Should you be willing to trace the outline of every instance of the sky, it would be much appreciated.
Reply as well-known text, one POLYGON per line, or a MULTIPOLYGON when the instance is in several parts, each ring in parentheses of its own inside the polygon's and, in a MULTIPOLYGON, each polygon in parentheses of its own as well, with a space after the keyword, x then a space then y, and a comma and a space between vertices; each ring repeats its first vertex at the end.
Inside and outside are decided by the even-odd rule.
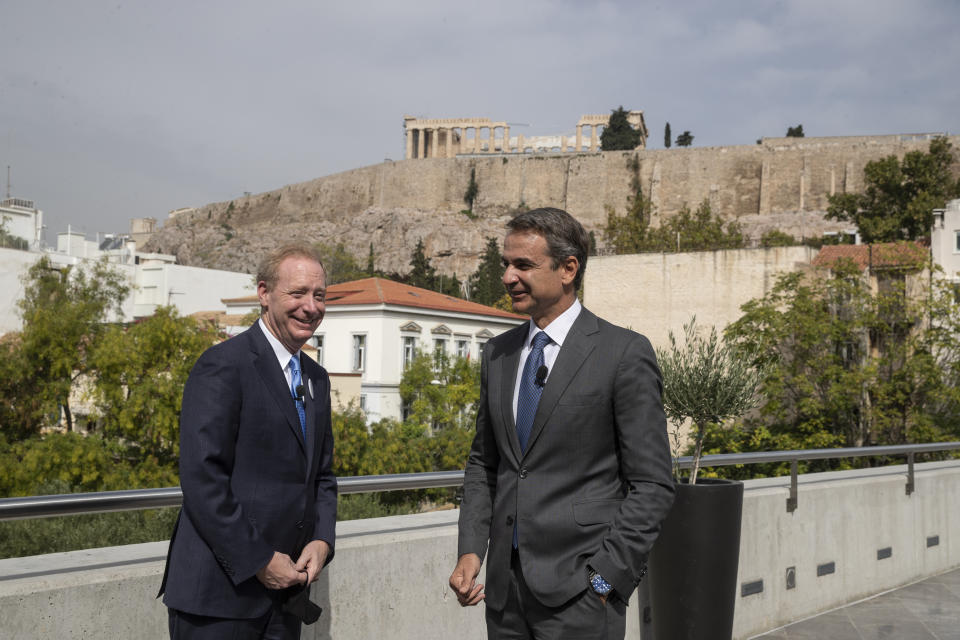
POLYGON ((249 1, 0 0, 0 168, 5 196, 9 166, 11 196, 34 200, 44 214, 48 243, 69 226, 89 234, 128 231, 130 218, 153 217, 162 222, 172 209, 222 201, 404 156, 403 115, 431 118, 485 117, 510 123, 513 136, 572 133, 581 114, 608 113, 619 106, 642 110, 650 133, 648 148, 663 148, 664 124, 670 121, 673 137, 688 129, 694 136, 693 146, 750 145, 763 136, 782 136, 788 127, 801 123, 807 136, 858 135, 940 132, 960 133, 960 3, 955 0, 678 0, 674 2, 554 0, 431 0, 249 1))

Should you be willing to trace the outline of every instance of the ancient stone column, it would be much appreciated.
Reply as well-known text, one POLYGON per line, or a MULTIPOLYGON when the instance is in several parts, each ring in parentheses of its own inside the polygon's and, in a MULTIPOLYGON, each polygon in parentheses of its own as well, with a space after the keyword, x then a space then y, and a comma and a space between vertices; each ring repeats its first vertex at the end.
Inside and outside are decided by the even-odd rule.
POLYGON ((592 152, 598 151, 598 126, 595 124, 591 126, 591 146, 590 148, 592 152))
POLYGON ((446 146, 445 157, 449 158, 454 157, 453 152, 453 128, 449 126, 446 130, 446 146))
POLYGON ((495 126, 488 126, 489 136, 489 144, 488 153, 495 153, 495 126))
POLYGON ((437 153, 439 132, 439 128, 435 127, 431 129, 430 142, 430 151, 429 153, 431 158, 437 157, 437 153))
POLYGON ((517 149, 519 153, 523 154, 525 151, 525 139, 523 135, 524 134, 519 134, 518 137, 518 147, 517 149))
POLYGON ((582 125, 578 124, 576 128, 576 132, 575 151, 578 153, 582 150, 582 125))
POLYGON ((510 130, 509 126, 505 126, 504 128, 502 150, 503 153, 509 153, 511 149, 510 144, 510 130))
POLYGON ((406 151, 405 155, 406 159, 413 159, 413 130, 409 128, 406 131, 406 151))

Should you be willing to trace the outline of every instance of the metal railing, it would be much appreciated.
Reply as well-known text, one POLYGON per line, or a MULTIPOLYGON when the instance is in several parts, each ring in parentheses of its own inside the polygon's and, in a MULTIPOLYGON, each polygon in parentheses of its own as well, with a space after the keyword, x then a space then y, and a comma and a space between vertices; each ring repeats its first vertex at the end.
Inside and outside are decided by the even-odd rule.
MULTIPOLYGON (((0 499, 0 521, 169 507, 179 507, 182 502, 182 493, 179 487, 40 496, 0 499)), ((847 448, 796 450, 705 455, 701 459, 701 467, 709 467, 784 462, 791 463, 790 490, 786 509, 791 512, 797 509, 798 465, 799 461, 863 457, 906 456, 907 468, 905 492, 908 496, 915 491, 914 462, 916 454, 960 450, 960 441, 924 444, 847 448)), ((347 477, 338 479, 339 493, 345 494, 400 490, 458 487, 463 483, 463 471, 446 471, 422 473, 347 477)), ((680 468, 688 469, 692 468, 692 457, 685 456, 675 460, 680 468)))

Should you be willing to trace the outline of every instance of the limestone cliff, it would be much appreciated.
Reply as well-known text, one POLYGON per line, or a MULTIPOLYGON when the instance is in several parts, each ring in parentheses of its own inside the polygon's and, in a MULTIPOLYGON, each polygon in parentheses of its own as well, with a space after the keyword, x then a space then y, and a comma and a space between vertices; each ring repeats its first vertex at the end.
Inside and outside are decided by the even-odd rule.
MULTIPOLYGON (((654 224, 685 206, 695 207, 706 199, 721 216, 737 219, 752 238, 776 227, 795 236, 809 237, 850 226, 823 220, 829 194, 862 190, 864 165, 871 160, 928 148, 929 135, 832 138, 774 138, 747 146, 546 155, 519 154, 467 156, 383 163, 177 213, 144 245, 147 250, 175 254, 181 264, 251 272, 264 252, 291 239, 343 244, 365 265, 370 242, 374 245, 377 269, 406 273, 412 249, 420 238, 435 266, 442 272, 463 277, 473 272, 488 236, 501 237, 506 220, 519 209, 554 205, 570 211, 602 240, 600 232, 610 208, 623 213, 635 177, 656 207, 654 224), (471 216, 461 213, 472 170, 480 190, 471 216)), ((960 136, 950 140, 960 148, 960 136)))

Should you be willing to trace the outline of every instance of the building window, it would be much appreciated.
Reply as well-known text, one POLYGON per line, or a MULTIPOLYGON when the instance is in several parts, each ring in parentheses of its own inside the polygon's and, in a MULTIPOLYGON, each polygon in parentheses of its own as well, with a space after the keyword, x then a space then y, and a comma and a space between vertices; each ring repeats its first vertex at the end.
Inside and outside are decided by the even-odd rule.
POLYGON ((410 365, 416 357, 416 338, 411 336, 403 337, 403 364, 404 368, 410 365))
POLYGON ((365 412, 366 412, 367 408, 367 398, 366 394, 361 394, 360 396, 359 403, 360 409, 365 412))
POLYGON ((365 368, 365 354, 366 348, 365 339, 366 335, 353 335, 353 371, 363 371, 365 368))
POLYGON ((325 336, 321 335, 314 336, 314 340, 317 353, 317 363, 322 366, 324 362, 323 357, 324 337, 325 336))
POLYGON ((955 243, 954 252, 959 253, 960 253, 960 231, 955 231, 955 243))
POLYGON ((469 342, 466 340, 456 340, 456 353, 457 357, 465 359, 469 358, 469 342))
POLYGON ((446 339, 436 338, 434 340, 434 352, 437 357, 441 357, 441 356, 446 354, 446 339))
POLYGON ((412 411, 410 403, 404 402, 401 408, 401 417, 403 422, 409 421, 408 420, 412 411))

